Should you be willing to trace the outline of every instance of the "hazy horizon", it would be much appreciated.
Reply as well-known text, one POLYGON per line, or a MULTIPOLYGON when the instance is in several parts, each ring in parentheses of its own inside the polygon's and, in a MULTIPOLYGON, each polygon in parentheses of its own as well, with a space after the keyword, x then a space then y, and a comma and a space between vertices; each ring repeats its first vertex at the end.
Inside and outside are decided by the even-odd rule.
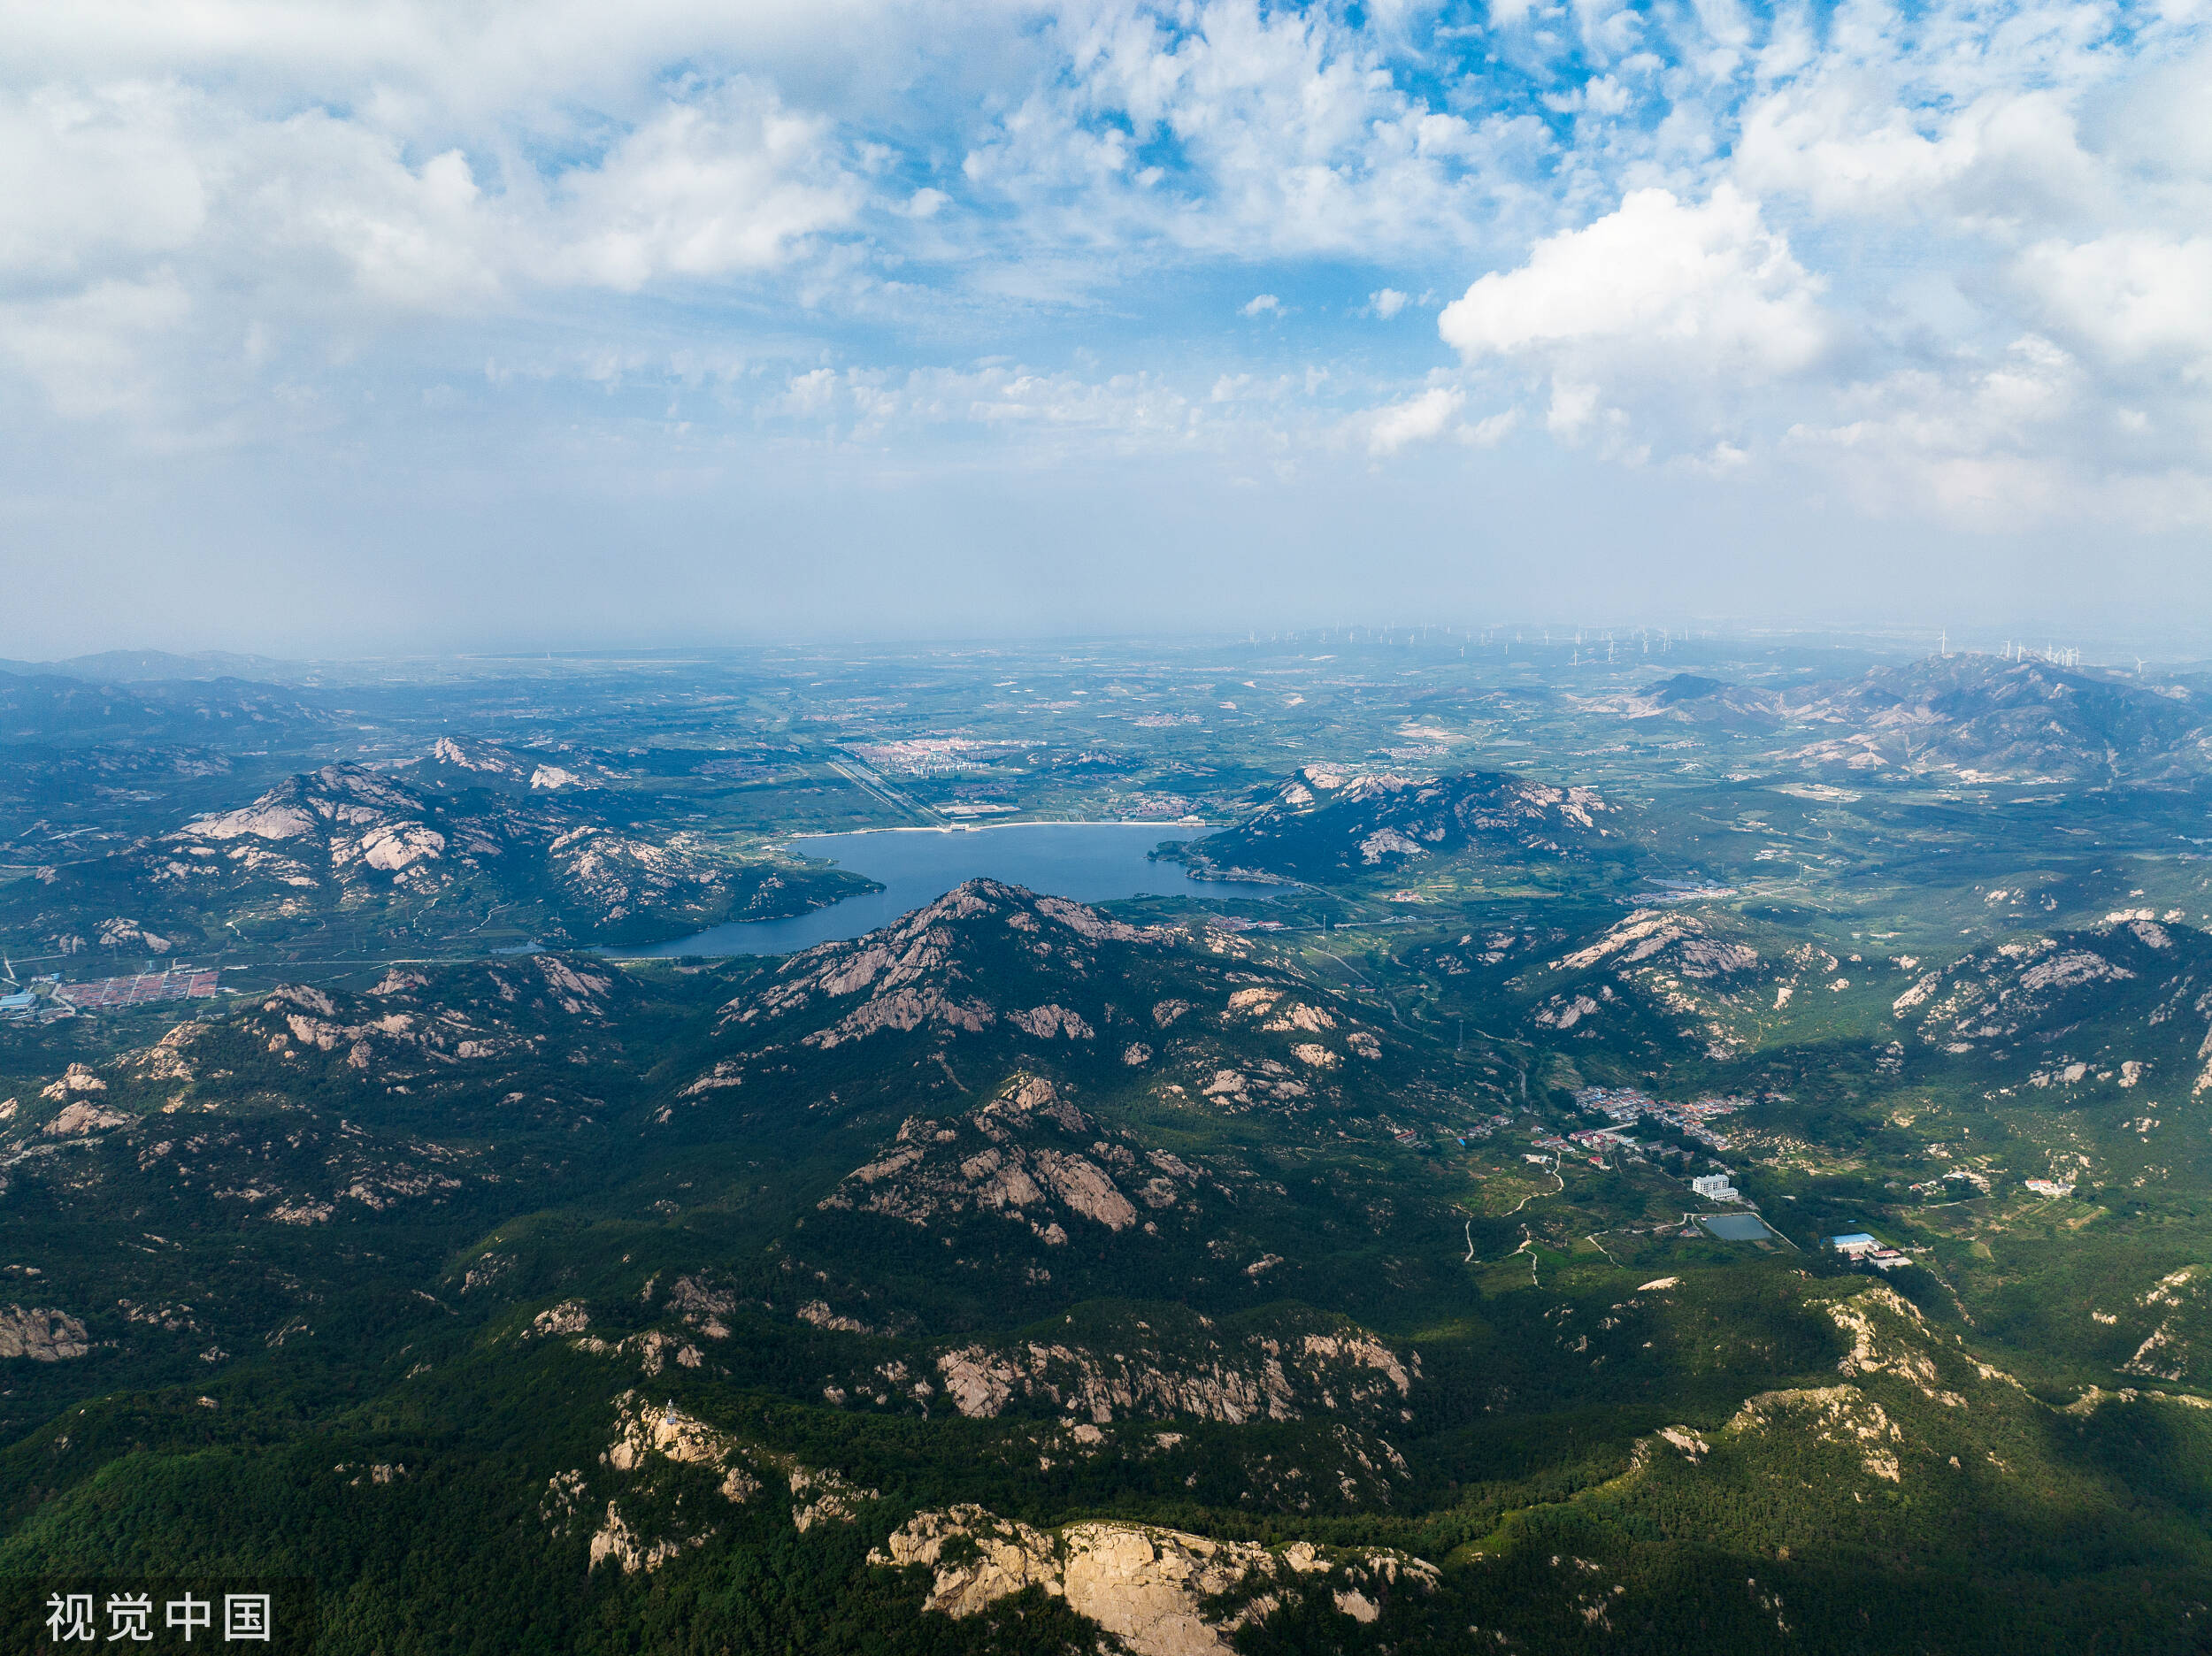
POLYGON ((1294 659, 1440 662, 1463 651, 1497 668, 1523 668, 1543 676, 1646 671, 1653 678, 1735 667, 1764 654, 1778 670, 1793 653, 1800 668, 1826 654, 1839 657, 1837 671, 1855 671, 1857 664, 1967 658, 2036 662, 2094 672, 2187 671, 2212 663, 2212 639, 2193 638, 2193 629, 2117 633, 2089 628, 1761 625, 1720 618, 1614 625, 1509 618, 1493 621, 1364 622, 1276 630, 1194 627, 1179 631, 1007 630, 957 635, 924 631, 840 633, 828 631, 665 641, 611 638, 409 649, 281 652, 126 645, 47 657, 0 656, 0 673, 59 671, 112 683, 227 678, 346 681, 348 671, 424 671, 455 678, 544 664, 557 669, 631 665, 647 669, 703 665, 755 668, 841 657, 849 664, 942 663, 1052 648, 1079 652, 1248 653, 1294 659))

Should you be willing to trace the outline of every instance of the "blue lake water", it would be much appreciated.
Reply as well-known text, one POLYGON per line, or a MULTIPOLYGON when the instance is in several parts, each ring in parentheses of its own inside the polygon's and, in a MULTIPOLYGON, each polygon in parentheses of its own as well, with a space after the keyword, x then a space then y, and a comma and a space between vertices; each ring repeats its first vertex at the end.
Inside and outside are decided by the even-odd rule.
POLYGON ((790 843, 791 851, 882 882, 885 889, 790 918, 728 924, 661 945, 611 951, 626 958, 786 954, 825 941, 853 939, 894 921, 972 878, 985 877, 1087 903, 1137 896, 1251 894, 1268 889, 1256 885, 1191 879, 1179 862, 1148 861, 1148 854, 1164 840, 1201 838, 1213 827, 1176 824, 1017 824, 963 830, 879 831, 803 837, 790 843))

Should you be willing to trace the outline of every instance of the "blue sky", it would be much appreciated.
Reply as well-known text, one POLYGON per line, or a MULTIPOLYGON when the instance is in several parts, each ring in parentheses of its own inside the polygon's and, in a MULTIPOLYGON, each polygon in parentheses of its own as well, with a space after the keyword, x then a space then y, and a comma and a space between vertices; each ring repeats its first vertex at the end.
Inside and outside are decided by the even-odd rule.
POLYGON ((0 655, 133 644, 319 649, 1431 618, 1883 620, 2170 622, 2208 593, 2200 548, 2212 510, 2212 129, 2205 21, 2194 5, 1390 3, 1360 7, 828 0, 745 4, 81 3, 0 7, 0 655))

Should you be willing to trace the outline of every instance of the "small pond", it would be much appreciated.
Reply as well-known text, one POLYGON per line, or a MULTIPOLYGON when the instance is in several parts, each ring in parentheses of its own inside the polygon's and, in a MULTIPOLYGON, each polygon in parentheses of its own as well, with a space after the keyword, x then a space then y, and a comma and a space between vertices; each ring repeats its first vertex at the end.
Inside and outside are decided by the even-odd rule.
POLYGON ((1763 1241, 1775 1238, 1776 1234, 1756 1215, 1746 1213, 1699 1215, 1699 1221, 1713 1236, 1724 1240, 1747 1241, 1763 1241))

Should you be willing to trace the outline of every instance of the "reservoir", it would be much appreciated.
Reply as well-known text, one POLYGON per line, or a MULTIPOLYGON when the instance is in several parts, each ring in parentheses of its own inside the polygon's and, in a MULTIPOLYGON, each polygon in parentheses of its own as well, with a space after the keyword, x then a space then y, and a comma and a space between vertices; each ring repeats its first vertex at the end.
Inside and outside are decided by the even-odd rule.
POLYGON ((855 939, 934 900, 967 878, 983 877, 1088 903, 1142 895, 1222 896, 1265 889, 1231 882, 1191 880, 1180 863, 1149 861, 1148 854, 1164 840, 1202 838, 1215 824, 1074 823, 1013 824, 963 830, 893 830, 804 836, 787 848, 879 881, 886 888, 790 918, 729 923, 669 943, 609 952, 625 958, 787 954, 821 942, 855 939))
POLYGON ((1698 1215, 1699 1221, 1708 1231, 1720 1239, 1736 1241, 1763 1241, 1778 1236, 1760 1218, 1751 1214, 1698 1215))

